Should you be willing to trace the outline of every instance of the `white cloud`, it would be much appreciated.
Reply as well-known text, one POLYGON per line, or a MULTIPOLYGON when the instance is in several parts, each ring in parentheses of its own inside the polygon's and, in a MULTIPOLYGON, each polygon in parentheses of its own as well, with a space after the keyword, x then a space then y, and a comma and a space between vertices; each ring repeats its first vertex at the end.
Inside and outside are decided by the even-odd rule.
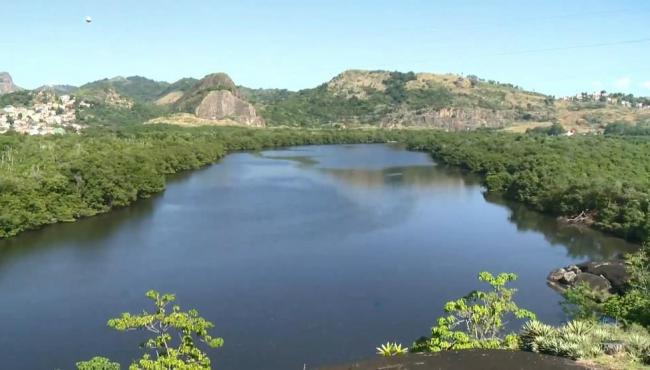
POLYGON ((615 86, 620 89, 625 89, 629 87, 631 87, 630 86, 632 82, 631 78, 627 77, 623 77, 618 79, 615 81, 615 86))
POLYGON ((650 80, 643 82, 642 85, 644 88, 649 89, 650 89, 650 80))

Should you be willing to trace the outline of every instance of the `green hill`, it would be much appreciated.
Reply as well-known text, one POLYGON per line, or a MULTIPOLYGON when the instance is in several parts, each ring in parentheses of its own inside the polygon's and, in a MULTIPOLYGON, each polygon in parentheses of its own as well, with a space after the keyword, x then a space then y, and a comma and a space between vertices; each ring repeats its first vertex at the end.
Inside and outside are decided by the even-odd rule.
POLYGON ((389 127, 415 126, 444 128, 453 130, 486 127, 504 127, 518 121, 551 119, 555 114, 553 98, 540 94, 523 90, 512 85, 483 80, 473 76, 439 75, 424 73, 350 70, 339 75, 330 81, 315 88, 292 92, 284 90, 265 90, 243 89, 243 94, 253 102, 269 125, 314 126, 339 124, 344 126, 369 125, 389 127))
POLYGON ((111 89, 123 96, 142 102, 153 102, 171 85, 167 82, 157 81, 138 76, 132 76, 130 77, 117 77, 109 79, 104 79, 86 84, 80 87, 76 94, 80 96, 91 97, 100 94, 104 91, 111 89))

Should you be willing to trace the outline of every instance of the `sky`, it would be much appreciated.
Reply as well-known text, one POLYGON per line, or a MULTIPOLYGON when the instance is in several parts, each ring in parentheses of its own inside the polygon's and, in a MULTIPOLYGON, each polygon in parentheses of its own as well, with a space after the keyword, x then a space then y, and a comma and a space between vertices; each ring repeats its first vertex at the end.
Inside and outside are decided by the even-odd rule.
POLYGON ((106 77, 138 75, 171 82, 184 77, 199 77, 212 72, 227 72, 237 84, 253 87, 297 89, 315 87, 347 69, 375 69, 422 72, 468 74, 518 85, 528 89, 558 96, 570 95, 583 91, 607 90, 650 96, 650 0, 601 1, 521 0, 242 0, 156 0, 22 0, 3 2, 0 26, 0 71, 10 72, 16 84, 26 88, 34 88, 44 84, 81 84, 106 77), (92 24, 84 22, 86 16, 92 17, 92 24))

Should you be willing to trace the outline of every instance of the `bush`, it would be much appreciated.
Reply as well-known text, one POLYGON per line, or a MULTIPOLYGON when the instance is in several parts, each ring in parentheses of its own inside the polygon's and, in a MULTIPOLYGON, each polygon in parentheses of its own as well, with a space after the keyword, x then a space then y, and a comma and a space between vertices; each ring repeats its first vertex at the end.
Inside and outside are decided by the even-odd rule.
POLYGON ((507 316, 513 316, 519 319, 535 319, 535 314, 517 306, 513 299, 516 289, 506 288, 507 283, 517 279, 517 275, 510 273, 502 273, 495 277, 488 272, 482 272, 478 275, 480 281, 488 283, 492 289, 488 291, 475 291, 458 300, 447 302, 444 309, 448 316, 439 318, 436 326, 431 329, 431 336, 418 339, 411 348, 413 352, 436 352, 444 350, 451 350, 475 348, 513 348, 518 346, 518 341, 515 335, 502 336, 507 316))
POLYGON ((606 354, 605 347, 608 343, 618 343, 622 344, 623 353, 616 356, 624 357, 621 362, 643 363, 650 349, 650 334, 643 328, 636 326, 625 329, 614 324, 605 324, 588 321, 572 321, 563 326, 557 328, 536 321, 532 321, 525 324, 520 333, 521 344, 523 349, 535 352, 578 359, 593 359, 606 354))
POLYGON ((88 361, 81 361, 76 363, 77 370, 120 370, 120 366, 118 363, 112 362, 108 359, 100 356, 97 356, 88 361))

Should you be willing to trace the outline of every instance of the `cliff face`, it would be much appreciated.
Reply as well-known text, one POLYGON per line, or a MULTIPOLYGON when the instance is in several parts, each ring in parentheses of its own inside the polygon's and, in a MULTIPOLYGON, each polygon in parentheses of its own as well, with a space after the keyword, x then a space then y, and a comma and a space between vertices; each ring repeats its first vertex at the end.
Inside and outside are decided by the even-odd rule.
POLYGON ((264 120, 258 115, 254 106, 242 98, 238 88, 229 76, 223 73, 214 73, 206 76, 202 79, 198 81, 178 98, 173 103, 179 111, 195 114, 198 118, 202 119, 219 121, 222 120, 231 120, 239 124, 254 127, 265 127, 264 120))
POLYGON ((255 108, 249 103, 241 99, 228 90, 219 90, 215 91, 210 91, 203 99, 197 107, 195 111, 196 116, 203 119, 216 120, 231 119, 237 122, 248 126, 257 127, 263 127, 264 123, 263 119, 257 115, 255 108))
POLYGON ((4 94, 18 91, 22 89, 15 85, 10 74, 6 72, 0 72, 0 94, 4 94))

